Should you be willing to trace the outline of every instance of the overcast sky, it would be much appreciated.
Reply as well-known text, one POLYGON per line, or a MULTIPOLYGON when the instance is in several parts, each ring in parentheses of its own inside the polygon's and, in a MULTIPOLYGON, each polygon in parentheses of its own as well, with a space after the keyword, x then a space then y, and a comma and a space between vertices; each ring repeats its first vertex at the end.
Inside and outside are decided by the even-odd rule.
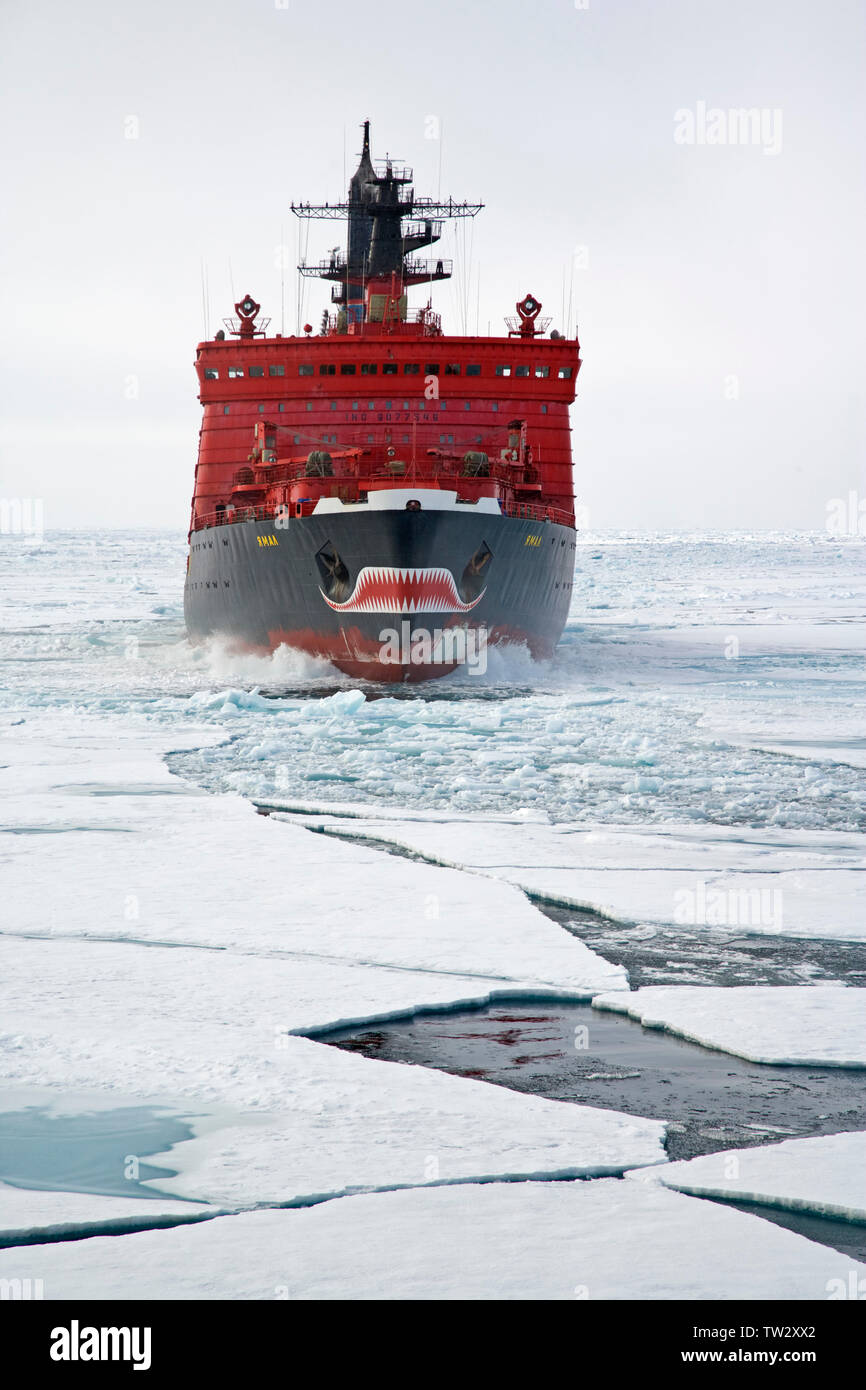
MULTIPOLYGON (((358 159, 361 120, 371 118, 374 158, 389 152, 415 166, 417 191, 483 200, 486 206, 468 233, 441 245, 464 259, 461 278, 433 291, 447 331, 499 331, 518 298, 532 291, 560 329, 579 326, 585 364, 572 417, 577 495, 595 527, 824 528, 828 501, 854 490, 864 498, 864 77, 866 6, 857 0, 519 0, 442 0, 422 8, 397 0, 150 0, 133 4, 118 0, 3 0, 0 22, 2 149, 2 497, 44 497, 46 526, 187 525, 200 415, 192 363, 203 329, 201 266, 208 266, 211 332, 247 290, 281 328, 280 244, 295 264, 298 225, 287 209, 291 199, 338 199, 358 159), (756 130, 723 129, 713 111, 763 111, 756 130)), ((310 255, 323 254, 338 238, 333 224, 312 224, 310 255)), ((317 324, 329 289, 311 282, 303 315, 317 324)), ((285 331, 297 324, 297 276, 285 281, 285 331)))

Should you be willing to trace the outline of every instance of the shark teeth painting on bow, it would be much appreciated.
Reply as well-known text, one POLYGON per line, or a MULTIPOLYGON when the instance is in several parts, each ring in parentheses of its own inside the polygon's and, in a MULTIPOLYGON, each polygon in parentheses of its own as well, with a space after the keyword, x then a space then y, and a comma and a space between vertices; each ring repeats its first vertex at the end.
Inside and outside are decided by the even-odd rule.
POLYGON ((352 595, 343 602, 335 602, 320 590, 324 599, 334 611, 342 612, 397 613, 468 612, 483 598, 484 591, 470 602, 461 601, 453 575, 446 567, 418 568, 390 567, 365 567, 360 571, 352 595))

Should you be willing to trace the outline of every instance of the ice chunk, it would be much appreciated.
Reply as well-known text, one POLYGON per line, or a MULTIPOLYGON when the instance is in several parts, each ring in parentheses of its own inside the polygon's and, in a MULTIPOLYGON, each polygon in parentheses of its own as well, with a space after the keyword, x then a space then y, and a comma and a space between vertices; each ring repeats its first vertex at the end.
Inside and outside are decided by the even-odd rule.
POLYGON ((666 1186, 695 1196, 727 1198, 866 1224, 866 1133, 855 1132, 790 1140, 764 1146, 720 1152, 670 1164, 658 1169, 643 1168, 626 1176, 647 1182, 655 1177, 666 1186))
POLYGON ((759 1063, 852 1067, 866 1067, 866 990, 832 985, 716 988, 684 985, 646 987, 629 994, 603 994, 593 999, 593 1006, 627 1014, 649 1028, 661 1028, 707 1046, 759 1063))
MULTIPOLYGON (((839 1284, 866 1287, 866 1266, 762 1219, 654 1186, 603 1180, 590 1183, 523 1183, 452 1186, 356 1196, 299 1210, 257 1211, 165 1231, 33 1247, 27 1251, 27 1270, 44 1281, 45 1297, 55 1299, 119 1299, 343 1299, 434 1300, 460 1299, 653 1300, 822 1300, 839 1284)), ((16 1275, 21 1269, 20 1251, 0 1251, 0 1278, 16 1275)))

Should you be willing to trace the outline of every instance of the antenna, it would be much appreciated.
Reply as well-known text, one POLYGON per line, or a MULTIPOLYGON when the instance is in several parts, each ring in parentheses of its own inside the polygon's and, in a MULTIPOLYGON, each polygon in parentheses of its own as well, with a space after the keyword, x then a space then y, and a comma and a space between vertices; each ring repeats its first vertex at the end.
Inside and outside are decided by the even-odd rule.
POLYGON ((206 341, 209 337, 208 324, 208 313, 206 283, 206 273, 204 260, 202 257, 201 266, 201 288, 204 338, 206 341))
POLYGON ((561 321, 563 325, 563 330, 565 330, 567 324, 566 313, 565 277, 565 270, 563 267, 561 281, 561 321))
POLYGON ((280 232, 280 280, 281 302, 281 335, 285 336, 285 264, 286 260, 285 231, 284 225, 281 225, 280 232))
POLYGON ((443 132, 443 125, 440 120, 439 129, 439 151, 438 172, 437 195, 437 201, 441 201, 442 170, 443 148, 444 139, 443 132))

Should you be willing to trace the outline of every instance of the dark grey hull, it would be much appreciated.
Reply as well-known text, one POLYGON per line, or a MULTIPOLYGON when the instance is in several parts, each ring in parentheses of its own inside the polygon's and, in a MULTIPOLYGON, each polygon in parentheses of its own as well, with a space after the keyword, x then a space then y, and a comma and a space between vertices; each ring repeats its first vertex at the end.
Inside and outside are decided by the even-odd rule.
POLYGON ((271 652, 283 643, 325 658, 353 676, 390 681, 431 678, 460 665, 461 641, 477 651, 482 638, 485 644, 522 643, 539 659, 550 657, 565 626, 571 596, 575 558, 575 531, 555 523, 450 509, 418 511, 375 510, 330 513, 289 520, 282 528, 268 520, 237 521, 192 532, 185 596, 185 618, 191 639, 220 635, 242 648, 271 652))

